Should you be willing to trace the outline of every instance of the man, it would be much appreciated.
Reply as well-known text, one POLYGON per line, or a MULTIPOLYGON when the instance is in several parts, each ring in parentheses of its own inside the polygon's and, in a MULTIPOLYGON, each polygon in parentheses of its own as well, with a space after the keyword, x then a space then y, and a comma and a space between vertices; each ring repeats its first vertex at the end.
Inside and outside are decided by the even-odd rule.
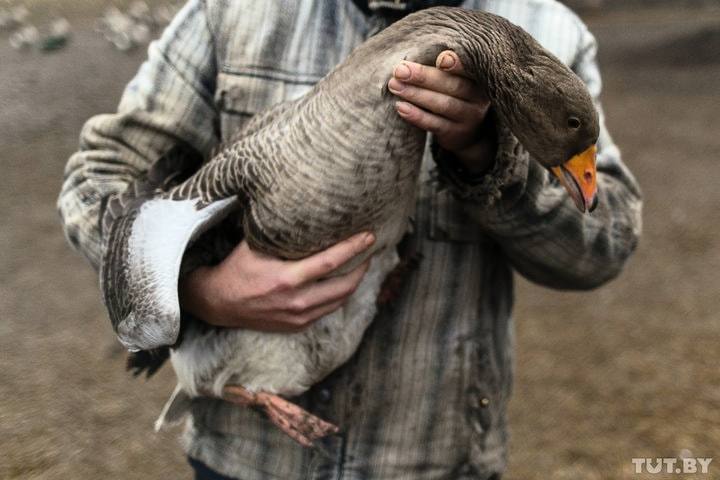
MULTIPOLYGON (((481 90, 462 77, 462 66, 453 52, 442 52, 435 68, 404 62, 397 66, 388 86, 399 98, 396 111, 406 120, 433 133, 434 155, 427 154, 409 248, 422 254, 422 261, 402 288, 398 299, 377 316, 352 359, 300 399, 305 409, 342 427, 341 435, 322 440, 319 450, 303 449, 257 414, 215 399, 197 398, 185 433, 186 449, 198 478, 280 479, 500 478, 506 463, 506 408, 512 380, 512 267, 534 281, 556 288, 590 289, 616 276, 634 248, 640 231, 640 192, 603 125, 598 145, 599 208, 591 215, 582 215, 562 188, 535 162, 531 162, 514 137, 498 134, 481 90)), ((125 90, 117 114, 93 117, 82 131, 80 151, 70 158, 59 203, 68 239, 97 267, 102 257, 102 239, 98 224, 105 202, 146 171, 152 162, 180 140, 207 154, 255 114, 275 103, 300 96, 365 39, 408 12, 442 2, 501 14, 527 30, 582 77, 596 101, 601 90, 593 37, 577 17, 553 0, 380 1, 348 0, 335 2, 285 0, 224 2, 191 0, 149 52, 149 58, 125 90)), ((365 266, 331 281, 318 281, 368 246, 363 233, 304 260, 292 262, 264 257, 242 243, 219 265, 200 267, 183 278, 180 285, 182 308, 210 324, 282 332, 297 331, 340 305, 364 276, 365 266)))

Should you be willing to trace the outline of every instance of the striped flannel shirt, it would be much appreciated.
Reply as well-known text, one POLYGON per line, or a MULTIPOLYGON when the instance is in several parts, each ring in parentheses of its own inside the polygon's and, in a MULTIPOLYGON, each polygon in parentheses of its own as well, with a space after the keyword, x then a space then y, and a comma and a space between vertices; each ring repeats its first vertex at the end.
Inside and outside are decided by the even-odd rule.
MULTIPOLYGON (((297 400, 310 411, 343 427, 340 435, 323 440, 320 450, 302 449, 255 412, 212 399, 196 399, 184 436, 186 453, 224 474, 245 480, 276 479, 427 479, 500 478, 506 464, 506 408, 512 384, 513 330, 512 324, 513 270, 538 283, 557 288, 590 289, 616 276, 636 244, 640 229, 641 192, 602 123, 598 158, 600 207, 591 215, 582 215, 559 184, 525 152, 511 134, 501 131, 499 151, 493 169, 481 180, 470 185, 447 168, 436 170, 430 152, 425 157, 411 243, 423 258, 393 305, 379 313, 352 359, 297 400)), ((97 267, 103 255, 99 219, 104 200, 144 173, 152 162, 180 139, 206 154, 255 114, 275 103, 301 96, 366 38, 389 24, 388 10, 406 8, 403 1, 361 2, 312 0, 191 0, 149 50, 149 57, 124 92, 117 113, 93 116, 82 130, 80 148, 69 160, 58 204, 68 241, 97 267)), ((499 14, 521 26, 579 74, 597 102, 601 86, 595 40, 577 16, 555 0, 465 0, 461 6, 499 14)))

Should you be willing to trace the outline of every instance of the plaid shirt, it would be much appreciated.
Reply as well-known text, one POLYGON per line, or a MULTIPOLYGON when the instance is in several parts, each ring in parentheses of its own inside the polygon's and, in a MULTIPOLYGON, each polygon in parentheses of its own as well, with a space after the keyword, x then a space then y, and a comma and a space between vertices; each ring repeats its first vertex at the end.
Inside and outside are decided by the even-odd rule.
MULTIPOLYGON (((513 269, 536 282, 556 288, 590 289, 616 276, 635 246, 640 229, 641 200, 637 185, 603 125, 598 147, 600 207, 591 215, 581 215, 562 188, 528 155, 511 135, 501 135, 499 152, 493 170, 477 183, 469 185, 447 168, 434 176, 432 160, 426 155, 411 243, 424 257, 395 304, 377 315, 354 358, 298 400, 311 411, 343 427, 342 435, 324 440, 320 451, 302 449, 254 412, 211 399, 196 399, 185 434, 187 453, 224 474, 247 480, 272 479, 364 479, 499 478, 506 464, 506 408, 512 384, 512 323, 513 269)), ((149 51, 149 57, 124 92, 117 113, 92 117, 82 130, 80 150, 69 159, 58 204, 68 240, 96 266, 102 257, 102 241, 98 226, 103 200, 145 172, 151 163, 181 138, 206 154, 256 113, 275 103, 302 95, 367 37, 387 25, 390 17, 379 12, 406 7, 402 1, 372 1, 364 12, 352 1, 290 0, 190 1, 149 51)), ((524 28, 582 77, 597 101, 601 86, 594 38, 576 16, 555 0, 466 0, 462 6, 498 13, 524 28)))

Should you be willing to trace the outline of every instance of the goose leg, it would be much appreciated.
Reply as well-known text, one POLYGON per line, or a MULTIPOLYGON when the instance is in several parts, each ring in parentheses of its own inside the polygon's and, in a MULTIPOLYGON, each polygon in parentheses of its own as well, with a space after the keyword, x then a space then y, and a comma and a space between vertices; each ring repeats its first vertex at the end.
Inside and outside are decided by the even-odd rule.
POLYGON ((338 427, 315 416, 298 406, 276 395, 265 392, 252 392, 239 385, 228 385, 223 388, 223 399, 239 405, 249 407, 253 406, 261 408, 267 415, 270 420, 284 432, 298 443, 306 447, 312 447, 315 440, 339 432, 338 427))

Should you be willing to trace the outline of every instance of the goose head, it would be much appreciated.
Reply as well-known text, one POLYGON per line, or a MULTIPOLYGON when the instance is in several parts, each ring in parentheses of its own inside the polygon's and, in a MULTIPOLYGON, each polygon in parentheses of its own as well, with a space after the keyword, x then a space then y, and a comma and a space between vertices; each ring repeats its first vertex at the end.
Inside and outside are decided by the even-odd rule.
POLYGON ((580 211, 593 211, 597 205, 597 194, 596 145, 600 131, 600 123, 594 103, 583 81, 560 61, 546 55, 535 55, 533 63, 522 68, 522 75, 525 85, 522 91, 527 92, 518 108, 522 115, 530 116, 533 122, 520 122, 513 132, 536 160, 549 169, 566 189, 580 211))
POLYGON ((565 188, 581 212, 593 211, 597 205, 596 145, 599 135, 599 117, 591 96, 582 80, 558 60, 543 52, 532 56, 532 62, 515 68, 513 74, 517 76, 508 83, 514 90, 511 102, 506 102, 499 107, 515 136, 538 162, 550 170, 565 188))
POLYGON ((599 136, 599 117, 591 96, 584 82, 561 61, 541 46, 529 33, 505 19, 491 14, 455 9, 437 10, 437 25, 454 29, 460 57, 469 76, 483 86, 501 121, 510 129, 535 160, 550 170, 567 190, 581 212, 592 211, 597 204, 596 142, 599 136))

